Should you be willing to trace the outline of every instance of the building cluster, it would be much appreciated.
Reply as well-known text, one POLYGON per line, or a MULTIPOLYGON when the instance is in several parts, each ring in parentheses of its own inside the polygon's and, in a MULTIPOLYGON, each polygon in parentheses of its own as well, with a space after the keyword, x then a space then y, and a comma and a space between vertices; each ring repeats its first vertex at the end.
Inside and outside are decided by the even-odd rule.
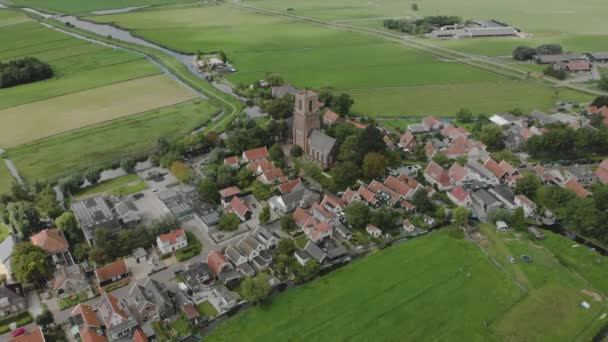
POLYGON ((451 39, 481 38, 488 37, 512 37, 518 35, 518 30, 505 23, 490 19, 492 20, 473 20, 466 25, 456 24, 458 25, 448 25, 437 28, 425 36, 432 38, 451 39))
POLYGON ((608 63, 608 52, 592 52, 590 53, 569 53, 545 55, 536 55, 533 59, 536 63, 541 64, 553 65, 554 70, 561 70, 574 73, 581 72, 590 72, 594 64, 605 65, 608 63))

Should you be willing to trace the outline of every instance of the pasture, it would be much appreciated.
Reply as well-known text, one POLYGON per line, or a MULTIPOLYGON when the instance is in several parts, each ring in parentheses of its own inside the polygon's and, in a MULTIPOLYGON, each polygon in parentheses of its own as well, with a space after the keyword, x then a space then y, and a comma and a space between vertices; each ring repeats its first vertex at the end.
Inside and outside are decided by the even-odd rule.
POLYGON ((200 127, 220 111, 207 101, 193 101, 129 117, 55 136, 8 150, 7 154, 19 170, 21 176, 30 181, 37 180, 54 180, 72 173, 95 167, 102 168, 108 167, 113 163, 125 158, 141 157, 149 153, 156 145, 158 138, 165 137, 171 140, 177 139, 200 127))
POLYGON ((496 236, 491 236, 490 254, 499 253, 499 262, 504 261, 503 254, 530 253, 535 259, 533 263, 504 264, 509 276, 504 273, 469 241, 455 239, 445 232, 438 232, 429 236, 391 247, 336 271, 311 283, 279 295, 270 301, 240 313, 211 333, 206 340, 227 341, 236 339, 250 341, 277 340, 317 340, 321 341, 352 340, 359 341, 378 340, 531 341, 586 340, 591 332, 600 326, 599 315, 607 310, 604 303, 593 302, 590 311, 579 307, 580 300, 592 300, 579 291, 587 286, 577 275, 561 265, 546 249, 526 245, 526 239, 518 249, 500 236, 500 246, 494 246, 496 236), (527 294, 514 284, 510 269, 534 280, 533 288, 526 287, 527 294))
POLYGON ((0 194, 4 193, 10 190, 10 186, 14 179, 7 167, 2 159, 0 159, 0 194))
POLYGON ((8 148, 56 134, 126 116, 144 112, 193 99, 199 96, 167 76, 161 75, 162 71, 155 65, 140 55, 120 50, 116 50, 66 35, 33 22, 28 22, 8 26, 0 27, 0 60, 11 60, 28 56, 36 57, 50 64, 55 72, 55 77, 48 80, 4 89, 0 89, 0 119, 3 123, 0 127, 0 147, 8 148))
POLYGON ((353 94, 357 104, 354 109, 355 114, 379 117, 394 116, 416 116, 427 114, 450 116, 455 110, 453 99, 473 107, 478 100, 487 101, 484 105, 478 105, 480 111, 505 111, 517 107, 518 95, 533 92, 542 95, 525 99, 527 108, 548 109, 546 104, 553 100, 546 95, 552 93, 551 88, 531 83, 515 91, 515 95, 505 94, 505 90, 518 88, 519 84, 496 74, 455 62, 446 62, 394 42, 389 42, 363 34, 303 22, 283 17, 272 16, 227 6, 209 6, 205 7, 157 9, 124 14, 86 17, 90 20, 114 24, 130 29, 137 35, 175 50, 190 53, 200 50, 205 52, 224 51, 237 68, 237 73, 226 76, 231 82, 247 84, 263 78, 269 72, 279 73, 289 82, 301 88, 330 87, 353 94), (434 90, 448 98, 430 101, 419 94, 433 94, 434 90), (475 94, 479 89, 483 89, 484 99, 475 94), (395 89, 399 89, 399 95, 394 97, 395 89), (403 101, 403 96, 414 101, 403 101), (369 106, 379 102, 380 106, 369 106))
POLYGON ((4 26, 22 22, 30 20, 29 17, 28 17, 21 13, 20 12, 8 9, 1 9, 0 7, 0 26, 4 26))
POLYGON ((119 9, 128 7, 145 6, 170 5, 195 2, 197 0, 85 0, 55 0, 51 1, 47 0, 4 0, 17 6, 24 7, 29 7, 43 10, 55 13, 69 13, 73 14, 78 13, 114 9, 119 9))

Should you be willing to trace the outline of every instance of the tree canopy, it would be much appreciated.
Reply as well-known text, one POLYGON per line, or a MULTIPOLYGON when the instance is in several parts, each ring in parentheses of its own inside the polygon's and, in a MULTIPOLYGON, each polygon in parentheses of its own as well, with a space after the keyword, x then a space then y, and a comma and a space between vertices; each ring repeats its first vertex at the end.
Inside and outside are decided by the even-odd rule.
POLYGON ((52 268, 47 258, 46 252, 39 247, 35 246, 28 242, 22 242, 15 245, 11 259, 11 269, 18 281, 24 283, 33 283, 39 286, 43 284, 47 278, 52 275, 52 268))
POLYGON ((50 65, 32 57, 26 57, 26 58, 14 60, 7 63, 0 62, 0 88, 7 88, 22 84, 30 83, 47 79, 53 77, 54 73, 50 65))

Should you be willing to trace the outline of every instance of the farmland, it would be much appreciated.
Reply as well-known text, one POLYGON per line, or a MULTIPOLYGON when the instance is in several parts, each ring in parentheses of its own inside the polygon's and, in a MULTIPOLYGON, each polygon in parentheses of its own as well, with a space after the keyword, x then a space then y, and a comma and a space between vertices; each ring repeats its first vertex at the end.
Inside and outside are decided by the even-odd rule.
POLYGON ((99 183, 95 185, 91 186, 76 194, 76 199, 81 199, 91 197, 97 195, 103 195, 108 196, 112 195, 117 196, 125 196, 147 189, 148 185, 136 174, 130 174, 119 177, 99 183))
POLYGON ((177 139, 208 122, 211 117, 218 113, 218 109, 205 101, 195 101, 148 112, 143 114, 129 117, 55 136, 8 150, 8 157, 16 164, 21 176, 28 180, 53 180, 76 171, 80 171, 93 167, 103 168, 124 158, 131 158, 141 156, 150 152, 154 147, 158 138, 163 137, 173 140, 177 139))
POLYGON ((263 78, 269 72, 276 72, 299 87, 319 88, 328 86, 353 94, 357 103, 354 109, 355 114, 377 116, 417 116, 431 114, 450 116, 454 110, 454 98, 474 110, 492 111, 509 110, 517 106, 517 94, 528 94, 532 91, 541 95, 527 99, 523 107, 548 110, 553 101, 551 89, 534 83, 528 83, 523 86, 503 76, 455 62, 446 62, 398 44, 362 34, 307 23, 283 17, 272 16, 227 6, 158 9, 115 15, 86 17, 90 20, 115 24, 133 30, 135 34, 178 51, 193 53, 199 50, 209 52, 224 50, 239 71, 227 77, 234 83, 250 83, 263 78), (446 100, 426 101, 419 94, 450 94, 446 100), (483 88, 483 99, 492 98, 484 104, 476 104, 481 97, 476 92, 483 88), (402 97, 415 99, 410 102, 403 101, 402 97), (504 92, 516 89, 513 95, 504 92), (380 101, 383 106, 371 106, 380 101), (458 95, 452 97, 451 88, 458 95))
POLYGON ((79 0, 56 0, 52 1, 44 0, 8 0, 5 2, 9 2, 17 6, 35 8, 57 13, 78 13, 102 10, 125 8, 125 7, 146 6, 167 5, 187 3, 196 2, 196 0, 102 0, 89 0, 85 1, 79 0))
POLYGON ((123 51, 118 51, 65 35, 32 22, 0 27, 0 60, 8 60, 29 56, 36 57, 51 64, 56 76, 49 80, 0 90, 0 114, 3 124, 0 128, 0 146, 7 148, 13 147, 52 135, 57 134, 106 121, 163 107, 190 100, 199 96, 163 74, 159 68, 141 56, 123 51))
POLYGON ((5 9, 0 9, 0 26, 10 25, 13 24, 29 20, 29 18, 19 12, 11 10, 5 9))
POLYGON ((592 308, 586 312, 578 306, 580 300, 587 298, 579 291, 585 284, 544 250, 536 251, 526 247, 537 260, 531 264, 506 265, 534 279, 536 289, 525 294, 477 249, 468 241, 455 239, 443 232, 392 247, 350 265, 316 281, 278 296, 270 302, 245 311, 221 326, 208 337, 213 341, 227 341, 237 338, 252 341, 265 340, 269 338, 284 340, 304 339, 311 340, 473 340, 553 341, 558 340, 584 340, 588 335, 581 334, 605 307, 594 302, 592 308))
POLYGON ((14 178, 13 178, 5 164, 3 160, 1 158, 0 160, 0 193, 4 193, 10 190, 10 186, 14 178))

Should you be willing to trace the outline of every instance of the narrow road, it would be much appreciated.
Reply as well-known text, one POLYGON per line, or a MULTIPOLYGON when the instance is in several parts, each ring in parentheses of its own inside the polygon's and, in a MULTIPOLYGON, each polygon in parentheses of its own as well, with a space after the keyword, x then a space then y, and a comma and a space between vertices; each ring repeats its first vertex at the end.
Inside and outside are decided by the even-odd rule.
POLYGON ((3 159, 4 162, 9 170, 13 176, 20 184, 24 184, 24 183, 18 172, 18 171, 12 162, 8 159, 3 159))

